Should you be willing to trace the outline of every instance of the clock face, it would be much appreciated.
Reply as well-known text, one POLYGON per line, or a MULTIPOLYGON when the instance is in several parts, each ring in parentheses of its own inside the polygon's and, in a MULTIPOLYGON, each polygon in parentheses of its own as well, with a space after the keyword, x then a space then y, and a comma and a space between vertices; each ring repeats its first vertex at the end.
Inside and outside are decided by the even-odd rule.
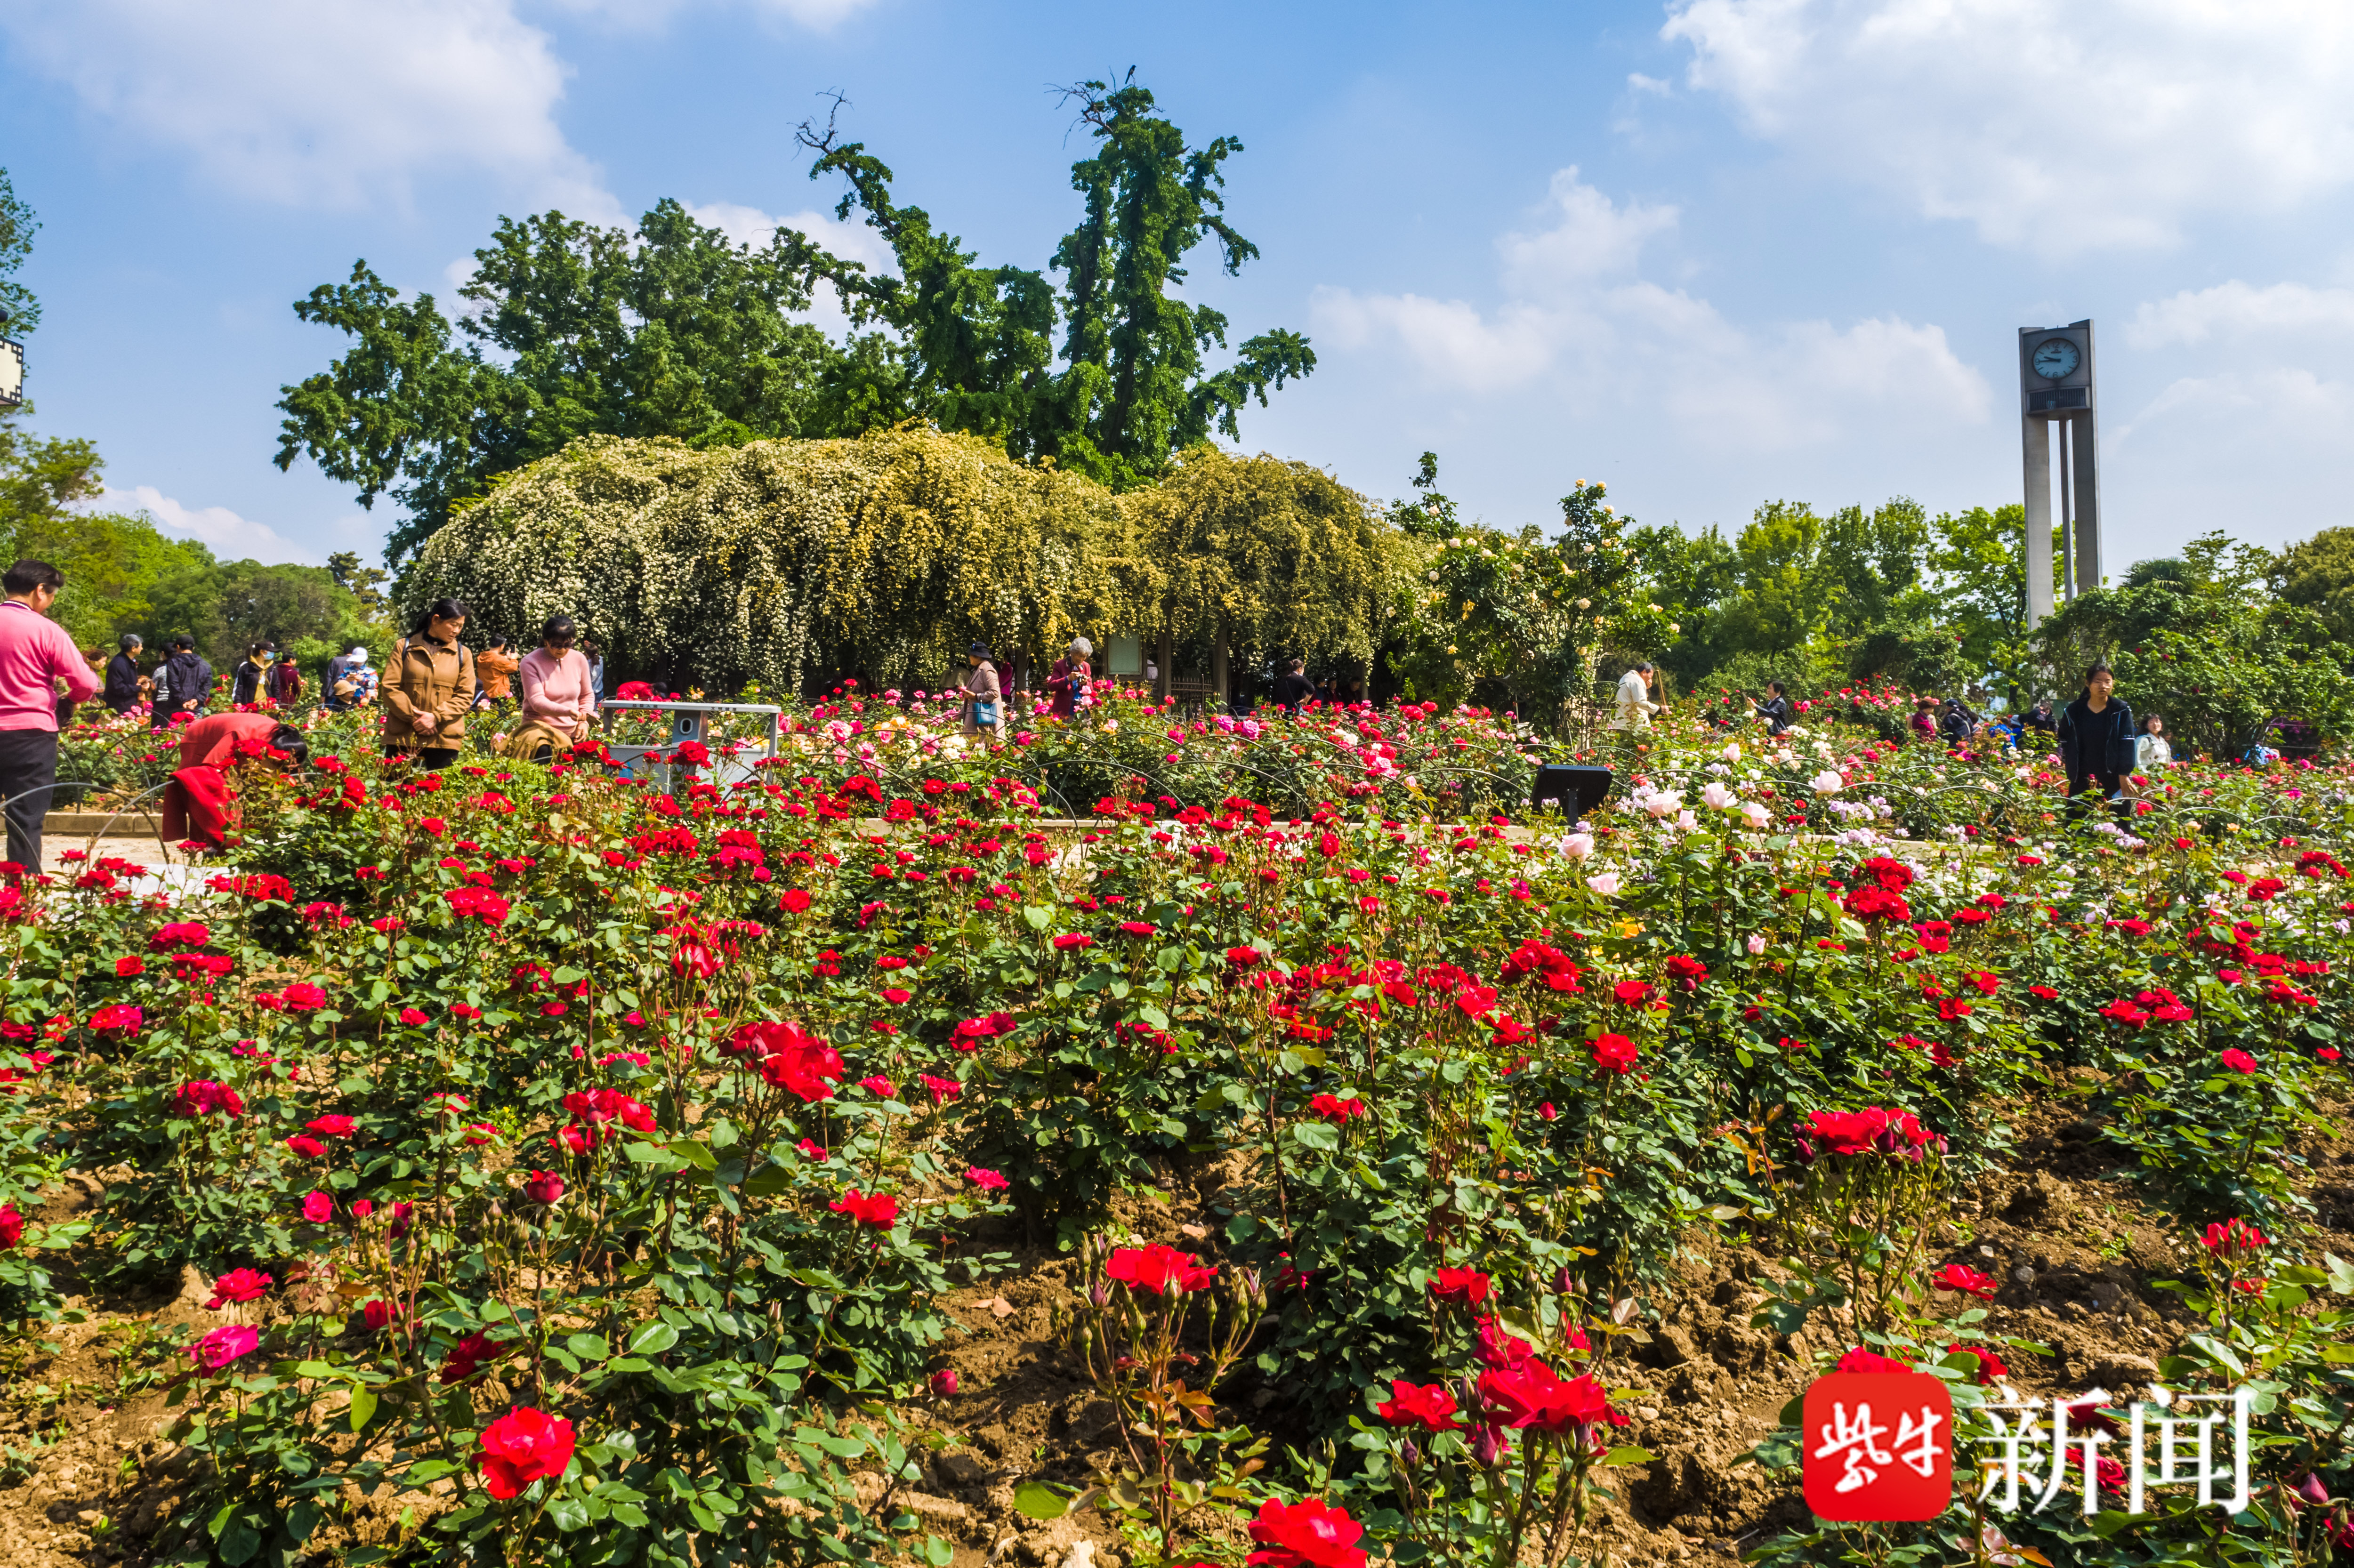
POLYGON ((2058 380, 2074 373, 2080 363, 2080 350, 2072 340, 2062 337, 2053 337, 2044 341, 2035 348, 2031 362, 2033 371, 2048 379, 2058 380))

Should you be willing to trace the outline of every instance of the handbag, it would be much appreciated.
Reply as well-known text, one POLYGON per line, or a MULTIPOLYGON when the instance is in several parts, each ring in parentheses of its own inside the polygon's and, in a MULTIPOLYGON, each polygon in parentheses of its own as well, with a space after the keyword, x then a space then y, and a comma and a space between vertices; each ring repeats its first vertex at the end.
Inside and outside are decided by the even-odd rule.
POLYGON ((996 701, 975 701, 972 711, 973 723, 978 727, 994 727, 1000 721, 1000 705, 996 701))

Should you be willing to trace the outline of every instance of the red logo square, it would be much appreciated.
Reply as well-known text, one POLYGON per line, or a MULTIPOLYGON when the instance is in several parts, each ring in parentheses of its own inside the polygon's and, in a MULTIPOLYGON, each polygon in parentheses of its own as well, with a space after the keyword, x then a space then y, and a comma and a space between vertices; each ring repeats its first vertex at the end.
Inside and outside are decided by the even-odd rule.
POLYGON ((1954 1414, 1950 1394, 1941 1379, 1921 1372, 1830 1373, 1809 1385, 1803 1401, 1801 1457, 1804 1496, 1810 1510, 1821 1520, 1835 1521, 1915 1521, 1932 1520, 1946 1510, 1952 1498, 1954 1414))

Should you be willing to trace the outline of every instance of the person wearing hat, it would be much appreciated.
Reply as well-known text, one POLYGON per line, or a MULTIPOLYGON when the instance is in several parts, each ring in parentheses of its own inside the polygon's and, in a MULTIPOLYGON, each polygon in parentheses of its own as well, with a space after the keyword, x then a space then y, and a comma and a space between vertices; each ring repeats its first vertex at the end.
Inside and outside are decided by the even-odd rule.
POLYGON ((327 673, 328 684, 327 705, 339 711, 363 706, 373 699, 378 682, 376 672, 370 666, 368 652, 365 646, 355 645, 343 658, 330 662, 327 673))
POLYGON ((1092 673, 1088 660, 1092 652, 1092 643, 1085 637, 1075 637, 1067 646, 1065 656, 1054 662, 1046 683, 1051 695, 1051 712, 1058 718, 1069 719, 1075 716, 1077 695, 1091 681, 1092 673))
POLYGON ((1002 739, 1003 716, 1002 685, 987 644, 976 641, 968 648, 969 669, 960 677, 959 685, 964 695, 961 733, 970 737, 986 731, 1002 739))

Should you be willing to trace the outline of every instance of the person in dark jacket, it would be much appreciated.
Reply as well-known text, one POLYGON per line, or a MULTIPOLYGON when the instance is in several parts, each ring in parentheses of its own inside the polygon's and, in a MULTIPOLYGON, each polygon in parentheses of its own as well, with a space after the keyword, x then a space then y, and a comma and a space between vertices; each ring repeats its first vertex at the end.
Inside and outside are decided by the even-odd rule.
POLYGON ((1304 705, 1317 697, 1319 689, 1304 673, 1304 659, 1294 658, 1287 662, 1284 670, 1273 683, 1273 700, 1289 714, 1296 715, 1304 705))
POLYGON ((120 715, 139 706, 143 700, 142 675, 137 660, 144 641, 135 634, 124 634, 120 641, 118 652, 106 666, 102 701, 113 713, 120 715))
POLYGON ((2057 726, 2059 750, 2068 779, 2069 808, 2072 820, 2084 814, 2083 796, 2094 792, 2117 800, 2117 814, 2123 819, 2131 809, 2121 798, 2132 789, 2131 776, 2136 768, 2136 726, 2129 705, 2113 695, 2115 678, 2105 661, 2087 671, 2084 694, 2060 715, 2057 726))
POLYGON ((2022 718, 2021 726, 2023 731, 2034 731, 2052 734, 2056 732, 2057 723, 2050 697, 2039 700, 2022 718))
POLYGON ((261 702, 265 690, 265 682, 275 650, 271 643, 264 640, 250 645, 247 658, 239 664, 233 675, 231 705, 234 708, 250 706, 261 702))
POLYGON ((193 637, 185 633, 175 637, 172 653, 158 671, 157 692, 152 713, 153 728, 168 727, 177 715, 198 715, 210 697, 215 676, 212 667, 195 649, 193 637))
POLYGON ((1780 736, 1789 727, 1792 711, 1783 682, 1776 680, 1768 682, 1766 701, 1757 705, 1755 715, 1767 722, 1769 736, 1780 736))

